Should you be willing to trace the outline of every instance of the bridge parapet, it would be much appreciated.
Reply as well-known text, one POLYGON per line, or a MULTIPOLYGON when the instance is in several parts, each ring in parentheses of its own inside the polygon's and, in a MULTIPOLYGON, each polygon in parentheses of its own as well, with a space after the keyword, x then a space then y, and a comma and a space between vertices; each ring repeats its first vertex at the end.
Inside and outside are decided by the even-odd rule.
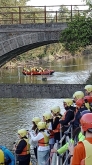
POLYGON ((41 31, 46 30, 44 31, 49 30, 54 30, 55 32, 55 29, 59 30, 63 30, 67 27, 67 23, 66 22, 64 23, 45 23, 47 24, 43 23, 37 23, 33 24, 35 23, 27 24, 19 24, 13 25, 15 24, 11 25, 1 25, 0 28, 0 33, 4 32, 2 31, 6 32, 10 30, 17 30, 18 32, 18 30, 22 31, 26 30, 27 31, 31 30, 29 31, 37 31, 35 30, 39 31, 37 30, 41 31))
POLYGON ((74 19, 74 15, 78 16, 81 15, 85 14, 90 10, 89 6, 82 4, 84 5, 61 5, 43 6, 10 6, 0 7, 0 20, 1 24, 23 24, 32 23, 36 23, 40 22, 41 23, 64 22, 69 22, 73 20, 74 19))

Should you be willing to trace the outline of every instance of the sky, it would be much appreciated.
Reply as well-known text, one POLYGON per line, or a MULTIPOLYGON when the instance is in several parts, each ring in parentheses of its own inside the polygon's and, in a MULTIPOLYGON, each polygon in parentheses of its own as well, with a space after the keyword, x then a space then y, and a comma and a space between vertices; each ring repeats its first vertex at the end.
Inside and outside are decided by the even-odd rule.
MULTIPOLYGON (((84 3, 83 0, 56 0, 58 1, 52 0, 54 1, 50 0, 28 0, 30 1, 26 4, 29 6, 49 6, 58 5, 56 6, 61 5, 85 5, 85 1, 84 3)), ((59 9, 59 7, 49 7, 48 10, 54 10, 54 11, 59 9)), ((81 9, 79 10, 84 10, 88 8, 86 7, 82 6, 77 8, 81 9)))
POLYGON ((28 5, 37 6, 42 6, 55 5, 78 5, 83 4, 85 3, 81 1, 83 0, 76 0, 78 1, 74 0, 56 0, 58 1, 52 0, 54 1, 50 0, 30 0, 30 3, 29 1, 28 5))

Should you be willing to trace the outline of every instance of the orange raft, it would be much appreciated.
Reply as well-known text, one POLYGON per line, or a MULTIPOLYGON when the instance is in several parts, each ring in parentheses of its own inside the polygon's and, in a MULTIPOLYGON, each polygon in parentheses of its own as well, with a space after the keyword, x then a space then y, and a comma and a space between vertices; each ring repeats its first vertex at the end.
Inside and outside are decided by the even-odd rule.
POLYGON ((25 71, 25 70, 21 72, 25 75, 52 75, 55 71, 54 70, 50 70, 38 71, 25 71))

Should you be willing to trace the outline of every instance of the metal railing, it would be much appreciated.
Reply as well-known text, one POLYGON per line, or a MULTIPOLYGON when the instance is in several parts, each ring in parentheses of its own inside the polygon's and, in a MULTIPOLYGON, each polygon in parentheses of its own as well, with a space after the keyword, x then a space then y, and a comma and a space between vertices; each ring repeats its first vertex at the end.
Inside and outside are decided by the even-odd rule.
POLYGON ((90 12, 89 7, 90 6, 84 5, 62 5, 58 6, 58 5, 56 6, 28 6, 10 7, 0 7, 0 23, 1 25, 14 24, 20 24, 37 23, 42 23, 63 22, 69 22, 73 20, 76 15, 83 15, 87 13, 88 12, 90 12))
MULTIPOLYGON (((52 160, 52 161, 51 165, 66 165, 70 164, 70 155, 68 150, 65 150, 67 151, 61 154, 61 155, 57 153, 56 157, 53 161, 53 157, 52 160)), ((62 136, 60 141, 56 143, 54 147, 56 148, 54 149, 59 149, 61 147, 65 144, 68 143, 70 144, 71 142, 70 138, 71 140, 72 138, 73 134, 72 136, 73 130, 72 129, 72 125, 70 125, 68 129, 66 130, 68 131, 65 131, 63 136, 62 136), (64 140, 64 144, 63 143, 64 140)), ((54 156, 55 158, 55 155, 54 156)))
MULTIPOLYGON (((57 153, 56 154, 55 152, 56 156, 54 155, 51 157, 50 156, 47 162, 46 161, 44 165, 48 164, 49 161, 50 163, 50 164, 51 165, 68 165, 70 160, 70 155, 68 150, 65 150, 67 151, 61 154, 61 155, 57 153), (51 158, 51 162, 50 161, 50 157, 51 158), (52 160, 54 157, 54 161, 52 160)), ((61 147, 68 142, 70 144, 71 144, 71 140, 69 139, 72 139, 73 134, 73 130, 72 125, 70 125, 67 130, 67 131, 64 132, 63 137, 61 134, 61 139, 58 143, 58 140, 56 144, 55 142, 55 148, 58 149, 61 147), (63 143, 64 140, 64 144, 63 143)), ((37 165, 37 161, 34 154, 34 150, 32 149, 30 149, 30 161, 32 164, 33 165, 37 165)), ((14 154, 15 160, 15 165, 18 165, 19 163, 17 159, 17 154, 13 151, 15 150, 9 150, 14 154)))

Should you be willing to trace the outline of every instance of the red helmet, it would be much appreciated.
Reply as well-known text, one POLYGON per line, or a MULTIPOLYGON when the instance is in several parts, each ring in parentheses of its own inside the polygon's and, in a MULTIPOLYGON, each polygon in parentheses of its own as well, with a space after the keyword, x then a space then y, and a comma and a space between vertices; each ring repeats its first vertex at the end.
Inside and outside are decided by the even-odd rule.
POLYGON ((84 103, 85 105, 84 99, 78 99, 76 102, 76 106, 81 107, 84 103))
POLYGON ((82 116, 80 121, 83 131, 88 131, 86 130, 92 129, 92 113, 88 113, 86 114, 85 114, 82 116))
POLYGON ((85 103, 87 100, 88 103, 92 103, 92 96, 86 96, 84 97, 85 103))

